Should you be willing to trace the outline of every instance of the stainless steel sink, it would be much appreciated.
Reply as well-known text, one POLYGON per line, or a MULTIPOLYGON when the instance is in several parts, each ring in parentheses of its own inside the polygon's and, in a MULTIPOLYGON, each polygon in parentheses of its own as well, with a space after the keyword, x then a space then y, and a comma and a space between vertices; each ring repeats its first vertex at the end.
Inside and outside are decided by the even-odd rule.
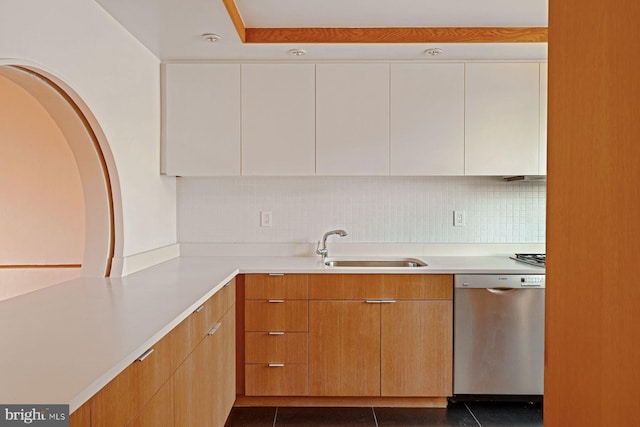
POLYGON ((346 258, 327 258, 324 262, 325 265, 331 267, 354 267, 377 268, 401 267, 408 268, 426 267, 428 265, 419 259, 411 258, 378 258, 360 259, 352 258, 354 259, 346 258))

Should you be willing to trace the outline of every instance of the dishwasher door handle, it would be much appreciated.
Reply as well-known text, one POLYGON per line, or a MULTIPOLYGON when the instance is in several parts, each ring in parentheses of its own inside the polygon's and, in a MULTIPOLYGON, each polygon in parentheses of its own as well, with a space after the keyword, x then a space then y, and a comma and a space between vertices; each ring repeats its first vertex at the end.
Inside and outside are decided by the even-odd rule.
POLYGON ((505 288, 500 287, 496 288, 486 288, 487 291, 490 292, 494 294, 506 294, 511 292, 517 290, 516 288, 505 288))

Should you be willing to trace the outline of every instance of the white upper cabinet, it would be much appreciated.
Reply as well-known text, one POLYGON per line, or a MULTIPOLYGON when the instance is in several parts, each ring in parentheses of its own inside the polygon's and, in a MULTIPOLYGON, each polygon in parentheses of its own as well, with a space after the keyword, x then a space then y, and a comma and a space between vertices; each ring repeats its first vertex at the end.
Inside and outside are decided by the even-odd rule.
POLYGON ((295 176, 312 175, 357 176, 392 175, 396 176, 461 175, 546 175, 547 63, 338 63, 308 64, 277 63, 273 64, 164 64, 162 173, 178 176, 295 176))
POLYGON ((466 113, 465 122, 465 175, 535 175, 539 173, 540 143, 540 67, 538 63, 466 63, 465 92, 466 113))
POLYGON ((317 64, 316 69, 316 174, 321 175, 389 175, 389 64, 317 64))
POLYGON ((391 102, 390 175, 464 175, 464 123, 465 119, 464 64, 391 64, 391 102))
POLYGON ((547 116, 548 112, 547 107, 548 66, 548 63, 541 63, 540 67, 540 138, 539 175, 546 175, 547 171, 547 116))
POLYGON ((244 64, 242 70, 242 175, 315 175, 315 64, 244 64))
POLYGON ((217 176, 240 175, 241 122, 240 117, 240 64, 168 64, 164 66, 163 163, 162 172, 173 176, 217 176))

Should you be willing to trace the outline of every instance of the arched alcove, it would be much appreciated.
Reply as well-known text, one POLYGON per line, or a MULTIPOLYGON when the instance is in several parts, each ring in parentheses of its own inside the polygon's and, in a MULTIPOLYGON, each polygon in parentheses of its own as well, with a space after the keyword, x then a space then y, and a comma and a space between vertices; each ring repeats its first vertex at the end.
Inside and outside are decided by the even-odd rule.
POLYGON ((121 254, 122 239, 120 235, 122 228, 120 193, 116 168, 106 138, 93 114, 74 90, 57 77, 39 68, 35 68, 29 64, 11 63, 0 59, 0 75, 9 79, 24 89, 40 103, 55 122, 67 141, 76 162, 82 185, 85 209, 85 241, 81 275, 87 277, 105 277, 111 275, 111 264, 115 254, 121 254))

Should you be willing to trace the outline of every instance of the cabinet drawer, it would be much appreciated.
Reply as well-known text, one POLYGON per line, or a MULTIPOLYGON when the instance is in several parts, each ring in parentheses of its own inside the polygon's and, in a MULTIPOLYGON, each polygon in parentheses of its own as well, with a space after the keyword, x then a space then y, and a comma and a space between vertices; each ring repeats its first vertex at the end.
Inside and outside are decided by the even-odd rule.
POLYGON ((308 331, 308 300, 245 300, 245 331, 280 331, 291 332, 293 331, 304 332, 308 331))
POLYGON ((304 274, 251 274, 245 276, 245 299, 308 299, 308 275, 304 274))
POLYGON ((245 367, 245 394, 248 396, 303 396, 308 395, 308 365, 290 364, 282 366, 270 366, 266 364, 247 364, 245 367))
POLYGON ((316 299, 332 300, 345 299, 452 299, 453 291, 453 275, 427 275, 415 274, 397 275, 365 274, 319 274, 309 276, 309 299, 316 299))
POLYGON ((447 275, 432 274, 428 275, 411 275, 384 275, 382 287, 383 293, 383 298, 406 299, 453 299, 453 275, 447 275))
POLYGON ((184 329, 174 329, 145 353, 146 357, 141 355, 140 359, 130 365, 95 395, 91 402, 91 412, 92 426, 115 425, 127 425, 138 412, 154 395, 167 380, 175 370, 180 362, 176 357, 176 348, 185 343, 177 334, 184 329))
POLYGON ((245 363, 265 363, 308 364, 308 334, 297 332, 293 333, 277 332, 247 332, 245 335, 245 363))
POLYGON ((235 302, 235 279, 233 279, 193 312, 184 322, 175 328, 184 328, 188 329, 188 344, 180 352, 181 360, 184 360, 189 353, 199 344, 216 322, 218 322, 235 302))

